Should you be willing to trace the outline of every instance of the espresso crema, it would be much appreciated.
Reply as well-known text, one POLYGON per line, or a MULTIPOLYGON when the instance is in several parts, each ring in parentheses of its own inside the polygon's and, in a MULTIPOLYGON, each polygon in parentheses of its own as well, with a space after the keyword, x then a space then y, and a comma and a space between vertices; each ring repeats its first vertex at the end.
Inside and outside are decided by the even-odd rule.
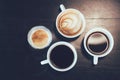
POLYGON ((41 48, 42 47, 44 47, 48 42, 49 37, 46 31, 45 31, 41 29, 40 29, 36 31, 32 34, 32 38, 31 38, 33 42, 34 45, 41 48))

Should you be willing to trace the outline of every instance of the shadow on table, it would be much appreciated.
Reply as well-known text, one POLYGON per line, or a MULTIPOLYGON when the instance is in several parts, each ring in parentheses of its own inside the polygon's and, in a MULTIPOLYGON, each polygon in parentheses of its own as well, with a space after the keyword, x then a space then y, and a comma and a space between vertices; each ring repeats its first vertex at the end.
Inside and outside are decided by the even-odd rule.
POLYGON ((84 47, 84 40, 83 38, 81 45, 81 49, 83 56, 87 59, 91 61, 92 65, 93 66, 94 66, 93 61, 93 57, 87 53, 87 52, 84 47))

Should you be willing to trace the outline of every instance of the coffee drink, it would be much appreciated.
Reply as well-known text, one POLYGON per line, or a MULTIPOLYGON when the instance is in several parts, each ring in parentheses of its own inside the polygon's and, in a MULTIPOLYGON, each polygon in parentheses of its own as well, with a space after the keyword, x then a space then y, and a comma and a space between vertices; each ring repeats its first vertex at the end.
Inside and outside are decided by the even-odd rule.
POLYGON ((59 18, 58 21, 58 27, 63 34, 70 35, 74 35, 78 33, 81 29, 82 24, 81 17, 79 14, 79 12, 77 10, 70 9, 66 10, 62 15, 61 13, 60 17, 57 18, 59 18))
POLYGON ((50 59, 51 61, 54 65, 55 66, 59 68, 64 68, 62 69, 69 67, 73 62, 74 57, 73 52, 70 48, 64 45, 58 45, 60 46, 56 46, 52 51, 50 55, 50 59))
POLYGON ((44 47, 42 46, 46 45, 47 41, 48 43, 48 38, 49 38, 47 33, 45 32, 47 31, 45 31, 41 29, 42 30, 38 30, 33 33, 32 38, 33 44, 38 47, 44 47))
POLYGON ((104 54, 107 50, 109 46, 109 41, 107 37, 104 33, 99 32, 95 32, 93 33, 88 36, 87 43, 86 44, 89 51, 94 54, 99 55, 104 54))
POLYGON ((58 15, 58 16, 56 20, 56 25, 57 29, 60 33, 61 34, 65 37, 72 38, 70 37, 75 37, 79 35, 83 32, 84 26, 85 28, 84 24, 85 20, 84 22, 84 16, 80 13, 81 12, 75 9, 67 9, 63 11, 58 15))
POLYGON ((92 56, 93 56, 93 64, 96 65, 98 64, 98 58, 104 57, 108 55, 112 50, 114 45, 114 40, 112 34, 107 30, 103 28, 97 27, 99 28, 94 28, 87 32, 84 39, 84 47, 88 54, 92 56))
POLYGON ((29 31, 28 36, 28 41, 30 45, 34 48, 41 49, 47 47, 50 43, 52 38, 50 37, 52 37, 50 31, 46 28, 42 26, 36 26, 38 27, 34 27, 29 31))
POLYGON ((40 62, 41 64, 42 65, 49 64, 53 69, 57 71, 64 72, 69 70, 73 68, 75 65, 77 61, 77 54, 76 50, 70 43, 62 41, 54 43, 51 47, 50 45, 50 49, 49 47, 47 54, 47 59, 40 62))

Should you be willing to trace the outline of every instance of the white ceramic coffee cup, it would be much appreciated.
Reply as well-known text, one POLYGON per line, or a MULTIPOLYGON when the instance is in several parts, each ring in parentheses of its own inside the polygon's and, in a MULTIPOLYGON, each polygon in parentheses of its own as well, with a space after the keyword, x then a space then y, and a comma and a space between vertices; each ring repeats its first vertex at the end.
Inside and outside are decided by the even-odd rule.
MULTIPOLYGON (((70 8, 69 9, 65 9, 64 5, 63 4, 60 5, 61 12, 59 13, 59 15, 57 16, 57 18, 56 18, 56 28, 57 28, 57 30, 63 36, 67 38, 74 38, 77 37, 83 33, 84 30, 86 25, 85 18, 84 18, 84 15, 79 10, 76 9, 70 8), (80 28, 80 31, 77 32, 75 35, 68 35, 68 34, 64 34, 62 31, 60 31, 60 29, 58 27, 59 18, 62 14, 65 13, 66 11, 73 10, 73 12, 75 11, 75 12, 77 12, 80 18, 81 23, 77 23, 82 25, 79 25, 79 27, 82 27, 80 28)), ((72 29, 76 29, 76 27, 72 29)), ((78 27, 78 26, 77 26, 78 27)))
MULTIPOLYGON (((70 43, 62 41, 58 42, 57 42, 52 45, 48 50, 47 55, 47 59, 40 62, 42 64, 40 65, 48 64, 55 70, 57 71, 64 72, 69 70, 73 68, 75 65, 77 61, 77 54, 76 50, 70 43), (60 46, 58 45, 64 45, 71 49, 72 52, 73 50, 73 61, 71 65, 66 68, 60 68, 55 66, 53 62, 52 62, 50 58, 51 52, 56 46, 60 46)), ((66 59, 67 59, 67 58, 66 57, 66 59)), ((61 60, 62 60, 62 59, 61 58, 61 60)))
POLYGON ((92 56, 93 56, 93 64, 96 65, 98 64, 98 58, 103 57, 109 54, 113 48, 114 44, 114 40, 112 34, 107 30, 103 28, 96 28, 92 29, 85 34, 84 41, 84 47, 88 54, 92 56), (87 44, 87 40, 89 36, 93 33, 95 32, 100 32, 104 34, 108 39, 109 41, 109 45, 107 50, 102 54, 97 55, 92 53, 93 52, 90 52, 88 48, 86 42, 87 44))
MULTIPOLYGON (((29 32, 28 33, 27 38, 28 42, 31 46, 32 47, 35 49, 42 49, 48 47, 52 40, 52 34, 49 29, 44 26, 36 26, 32 28, 31 28, 29 32), (46 32, 48 36, 48 38, 47 43, 43 46, 39 47, 34 44, 32 40, 32 36, 34 33, 35 32, 38 30, 42 30, 46 32)), ((40 42, 40 44, 41 44, 41 43, 40 42)))

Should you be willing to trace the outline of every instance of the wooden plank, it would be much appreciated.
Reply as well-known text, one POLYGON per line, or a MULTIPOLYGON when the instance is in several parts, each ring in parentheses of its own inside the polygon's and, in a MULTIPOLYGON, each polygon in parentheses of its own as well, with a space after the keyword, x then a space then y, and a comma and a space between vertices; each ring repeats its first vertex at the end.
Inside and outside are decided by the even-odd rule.
POLYGON ((120 1, 118 0, 69 0, 69 2, 66 2, 65 5, 67 8, 75 8, 79 10, 84 14, 86 18, 120 18, 120 1))

